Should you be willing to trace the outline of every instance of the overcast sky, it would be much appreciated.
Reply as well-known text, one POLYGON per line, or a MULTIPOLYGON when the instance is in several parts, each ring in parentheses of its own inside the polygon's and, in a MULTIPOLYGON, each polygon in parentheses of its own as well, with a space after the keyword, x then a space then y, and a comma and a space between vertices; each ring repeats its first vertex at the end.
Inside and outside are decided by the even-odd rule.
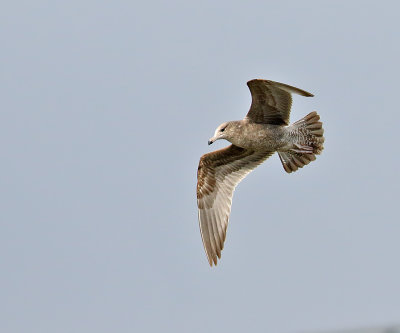
POLYGON ((400 296, 399 147, 400 5, 394 1, 89 1, 9 1, 0 7, 0 133, 1 151, 0 174, 0 332, 21 332, 253 332, 298 333, 400 323, 400 296), (245 82, 256 77, 290 84, 316 94, 314 98, 293 97, 292 122, 317 109, 325 127, 325 151, 313 163, 290 175, 284 171, 276 154, 246 178, 236 189, 223 257, 216 268, 209 267, 199 233, 195 192, 197 165, 202 154, 228 145, 221 141, 209 147, 206 142, 220 123, 245 117, 252 99, 245 82))

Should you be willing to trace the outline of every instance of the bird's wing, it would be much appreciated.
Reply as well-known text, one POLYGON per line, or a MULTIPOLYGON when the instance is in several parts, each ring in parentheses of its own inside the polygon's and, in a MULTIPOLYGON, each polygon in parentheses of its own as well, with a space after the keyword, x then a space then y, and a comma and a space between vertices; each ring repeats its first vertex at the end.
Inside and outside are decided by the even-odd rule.
POLYGON ((264 123, 278 125, 288 125, 289 123, 290 112, 292 101, 291 93, 295 93, 307 97, 312 97, 312 94, 300 89, 284 84, 268 80, 255 79, 247 82, 249 88, 252 96, 252 104, 246 118, 257 123, 264 123))
POLYGON ((255 151, 242 148, 234 145, 231 145, 225 148, 203 155, 200 160, 198 168, 197 197, 199 224, 204 247, 210 264, 217 264, 217 256, 220 258, 224 244, 231 207, 232 198, 234 190, 238 183, 250 172, 270 156, 274 153, 270 151, 255 151))

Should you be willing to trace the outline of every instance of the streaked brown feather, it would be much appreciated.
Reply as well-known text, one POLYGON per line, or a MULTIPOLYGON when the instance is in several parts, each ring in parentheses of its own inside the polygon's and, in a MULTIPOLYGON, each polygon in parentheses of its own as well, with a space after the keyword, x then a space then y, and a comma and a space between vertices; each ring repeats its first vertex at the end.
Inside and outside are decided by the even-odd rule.
POLYGON ((290 112, 292 101, 291 93, 296 93, 308 97, 314 96, 310 93, 295 87, 281 83, 268 80, 262 80, 257 79, 246 82, 252 95, 252 103, 249 111, 245 118, 247 118, 254 122, 271 124, 276 125, 289 125, 290 112))
POLYGON ((233 144, 228 147, 203 155, 200 160, 197 174, 198 178, 197 187, 197 200, 199 211, 199 222, 203 243, 210 265, 217 264, 217 257, 220 258, 226 236, 227 226, 231 207, 231 203, 234 190, 237 185, 244 177, 273 153, 269 151, 255 151, 238 147, 233 144))

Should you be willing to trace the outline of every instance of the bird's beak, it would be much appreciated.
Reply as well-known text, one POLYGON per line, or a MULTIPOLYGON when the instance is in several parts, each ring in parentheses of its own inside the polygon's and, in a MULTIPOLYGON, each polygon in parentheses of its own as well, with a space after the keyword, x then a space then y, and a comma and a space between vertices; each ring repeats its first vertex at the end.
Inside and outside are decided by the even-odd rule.
POLYGON ((210 145, 216 140, 214 138, 210 138, 208 141, 208 145, 210 145))

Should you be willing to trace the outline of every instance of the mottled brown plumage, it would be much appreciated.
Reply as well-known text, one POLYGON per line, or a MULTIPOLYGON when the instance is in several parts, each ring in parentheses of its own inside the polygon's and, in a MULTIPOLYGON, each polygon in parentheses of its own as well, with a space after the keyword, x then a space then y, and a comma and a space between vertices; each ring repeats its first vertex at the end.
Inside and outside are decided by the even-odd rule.
POLYGON ((284 84, 267 80, 252 80, 247 83, 252 95, 252 102, 249 112, 243 120, 224 123, 217 128, 213 137, 209 140, 209 144, 220 139, 225 139, 233 143, 228 147, 203 155, 200 160, 198 168, 197 199, 200 229, 204 246, 210 265, 217 264, 217 257, 220 258, 225 240, 233 193, 236 186, 245 176, 270 156, 277 151, 285 171, 289 173, 293 172, 314 160, 316 155, 321 153, 324 141, 322 125, 316 112, 312 112, 297 122, 289 125, 290 110, 292 102, 291 92, 309 97, 314 96, 303 90, 284 84))

